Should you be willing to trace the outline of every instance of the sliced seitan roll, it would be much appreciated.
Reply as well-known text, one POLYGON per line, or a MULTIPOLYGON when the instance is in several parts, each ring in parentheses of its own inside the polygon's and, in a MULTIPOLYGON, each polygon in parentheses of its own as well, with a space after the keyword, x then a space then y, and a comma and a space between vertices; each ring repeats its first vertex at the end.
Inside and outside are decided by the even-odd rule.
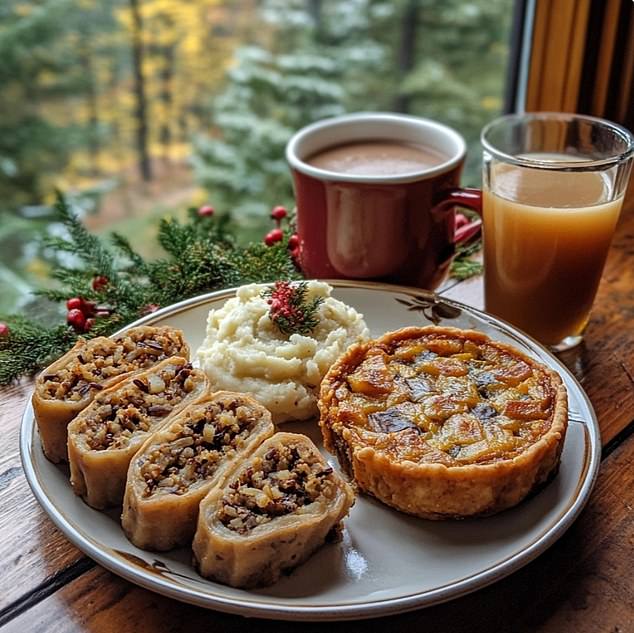
POLYGON ((266 439, 275 434, 270 412, 249 396, 220 390, 197 404, 191 405, 172 418, 171 423, 150 437, 131 462, 128 472, 122 519, 122 525, 129 539, 138 547, 151 550, 168 550, 177 546, 191 544, 195 532, 199 506, 203 497, 266 439))
POLYGON ((68 427, 68 447, 72 485, 75 492, 94 508, 101 509, 121 504, 124 494, 127 472, 131 459, 148 437, 171 420, 171 416, 204 397, 208 390, 208 382, 203 372, 193 368, 187 359, 175 357, 165 360, 149 370, 132 374, 123 381, 99 393, 90 406, 74 419, 68 427))
POLYGON ((302 435, 287 433, 278 433, 269 439, 226 480, 223 486, 214 488, 202 501, 193 546, 195 561, 202 576, 231 586, 247 588, 274 584, 283 572, 299 565, 324 543, 329 533, 337 528, 355 500, 352 489, 328 464, 310 439, 302 435))
POLYGON ((53 462, 67 461, 67 424, 91 403, 95 395, 121 381, 132 372, 148 368, 172 356, 189 357, 190 351, 181 331, 170 327, 139 326, 128 330, 114 338, 100 337, 89 340, 80 338, 72 349, 40 373, 36 380, 32 403, 45 456, 53 462))

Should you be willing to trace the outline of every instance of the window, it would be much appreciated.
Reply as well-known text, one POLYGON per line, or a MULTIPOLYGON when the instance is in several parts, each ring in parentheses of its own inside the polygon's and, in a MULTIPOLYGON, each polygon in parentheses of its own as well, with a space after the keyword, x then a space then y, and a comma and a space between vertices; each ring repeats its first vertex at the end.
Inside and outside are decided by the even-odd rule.
POLYGON ((464 184, 479 185, 480 152, 476 142, 482 125, 503 110, 514 0, 195 0, 4 0, 0 9, 1 94, 0 143, 0 311, 24 308, 31 285, 42 283, 48 259, 57 255, 42 249, 34 238, 44 227, 57 232, 49 206, 55 186, 73 195, 93 231, 117 230, 131 236, 139 249, 151 254, 154 221, 164 213, 179 214, 185 207, 210 202, 220 213, 230 213, 243 239, 260 239, 269 224, 267 213, 274 204, 292 204, 292 190, 282 150, 291 133, 312 120, 354 110, 395 110, 438 119, 460 130, 470 144, 464 184))

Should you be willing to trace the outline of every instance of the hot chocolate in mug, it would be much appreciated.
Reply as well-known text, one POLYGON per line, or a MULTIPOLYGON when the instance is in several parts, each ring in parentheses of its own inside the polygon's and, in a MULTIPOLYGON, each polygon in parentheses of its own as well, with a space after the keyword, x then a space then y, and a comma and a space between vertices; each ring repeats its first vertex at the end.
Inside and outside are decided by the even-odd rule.
POLYGON ((374 280, 435 289, 447 274, 457 243, 469 238, 479 230, 479 220, 455 230, 455 205, 465 206, 481 213, 481 194, 479 190, 458 188, 467 148, 462 136, 449 127, 428 119, 387 113, 358 113, 324 120, 305 127, 294 135, 287 145, 286 156, 292 171, 296 195, 300 266, 307 277, 374 280))

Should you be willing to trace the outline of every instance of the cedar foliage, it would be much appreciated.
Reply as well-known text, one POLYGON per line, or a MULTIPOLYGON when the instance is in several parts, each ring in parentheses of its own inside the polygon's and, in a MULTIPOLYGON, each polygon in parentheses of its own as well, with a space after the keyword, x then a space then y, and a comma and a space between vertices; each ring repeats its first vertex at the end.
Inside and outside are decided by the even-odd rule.
MULTIPOLYGON (((248 283, 258 283, 301 278, 286 248, 289 232, 285 233, 285 239, 270 247, 260 243, 238 246, 226 226, 230 221, 227 215, 219 219, 198 216, 195 209, 190 209, 186 223, 168 217, 160 221, 157 240, 166 254, 157 260, 147 260, 140 256, 125 237, 115 234, 103 239, 89 233, 72 210, 63 195, 58 194, 55 209, 58 219, 67 229, 67 237, 46 237, 46 245, 56 251, 71 255, 76 265, 56 264, 50 275, 60 283, 56 289, 42 289, 36 293, 56 303, 76 296, 93 303, 106 314, 96 318, 93 327, 81 336, 90 337, 110 334, 143 315, 186 298, 222 288, 248 283), (107 277, 108 283, 97 289, 93 289, 93 279, 100 276, 107 277)), ((25 374, 33 373, 67 351, 80 335, 66 324, 49 325, 36 319, 18 315, 7 315, 0 318, 9 328, 9 334, 0 337, 0 385, 5 385, 25 374)))

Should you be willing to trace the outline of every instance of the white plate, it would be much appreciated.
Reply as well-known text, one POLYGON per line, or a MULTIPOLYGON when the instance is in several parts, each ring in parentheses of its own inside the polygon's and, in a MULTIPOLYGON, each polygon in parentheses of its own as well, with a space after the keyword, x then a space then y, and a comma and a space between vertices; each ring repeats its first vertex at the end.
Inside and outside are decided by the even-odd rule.
MULTIPOLYGON (((182 601, 242 615, 293 620, 337 620, 366 618, 406 611, 446 601, 488 585, 525 565, 557 540, 573 522, 589 497, 599 467, 600 441, 597 420, 588 399, 572 375, 556 358, 527 336, 488 315, 455 302, 440 299, 426 291, 391 286, 334 281, 334 296, 362 312, 374 336, 409 325, 436 323, 481 330, 493 338, 510 343, 557 370, 566 381, 570 402, 570 423, 558 476, 545 489, 515 508, 489 518, 456 522, 431 522, 407 516, 361 495, 346 521, 343 542, 326 545, 302 566, 270 588, 254 591, 235 589, 201 579, 190 565, 191 552, 185 549, 157 555, 135 548, 125 537, 114 513, 101 513, 89 507, 71 491, 65 468, 53 465, 43 457, 30 406, 25 410, 21 432, 21 449, 24 471, 36 497, 56 525, 72 543, 109 570, 141 586, 182 601)), ((193 351, 202 343, 208 309, 219 306, 235 292, 229 289, 181 302, 141 319, 137 324, 168 324, 183 330, 193 351)), ((315 422, 284 425, 284 429, 303 432, 320 442, 315 422)))

